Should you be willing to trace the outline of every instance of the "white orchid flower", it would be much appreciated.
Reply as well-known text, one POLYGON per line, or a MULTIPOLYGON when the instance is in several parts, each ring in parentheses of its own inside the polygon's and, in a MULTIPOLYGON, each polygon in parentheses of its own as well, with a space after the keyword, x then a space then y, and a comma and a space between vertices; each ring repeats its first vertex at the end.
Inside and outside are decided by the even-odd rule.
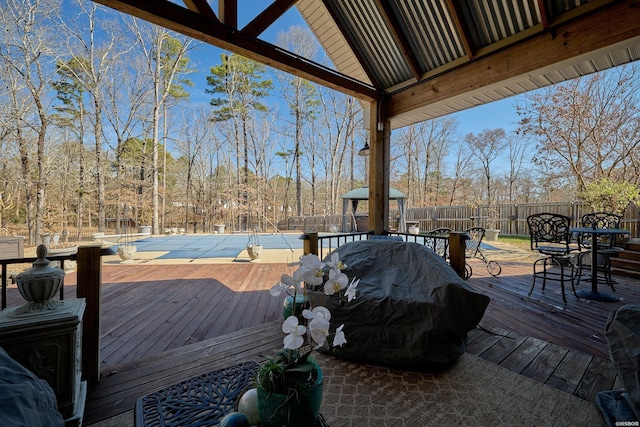
POLYGON ((333 342, 333 347, 338 347, 343 345, 347 343, 344 332, 343 331, 344 324, 341 325, 341 326, 337 328, 335 334, 333 342))
POLYGON ((304 255, 300 257, 300 265, 302 268, 311 269, 320 268, 320 269, 324 268, 325 264, 319 259, 318 255, 309 253, 311 254, 304 255))
POLYGON ((312 286, 318 286, 323 284, 324 280, 324 276, 325 272, 322 268, 315 268, 313 269, 305 270, 303 273, 303 281, 312 286))
POLYGON ((324 291, 326 295, 332 295, 348 286, 348 277, 344 274, 333 269, 329 271, 329 277, 324 286, 324 291))
POLYGON ((312 286, 318 286, 322 284, 325 272, 324 269, 327 266, 319 260, 318 255, 312 254, 301 256, 300 261, 300 267, 294 274, 294 279, 308 284, 312 286))
POLYGON ((304 318, 308 319, 321 318, 328 322, 331 318, 331 312, 326 307, 322 306, 316 306, 311 310, 305 309, 302 314, 304 318))
POLYGON ((347 288, 345 292, 345 296, 347 297, 347 301, 349 302, 354 299, 356 298, 356 293, 357 289, 356 289, 359 283, 360 279, 357 279, 357 281, 354 277, 351 282, 347 288))
POLYGON ((305 326, 299 324, 298 318, 295 316, 289 316, 284 322, 282 326, 282 331, 287 334, 283 341, 285 349, 295 350, 299 348, 303 345, 304 341, 303 336, 306 332, 305 326))
POLYGON ((317 347, 321 347, 325 343, 326 339, 329 335, 330 322, 321 316, 315 316, 309 323, 309 330, 312 340, 317 343, 317 347))
POLYGON ((296 293, 302 293, 302 289, 299 282, 290 276, 285 274, 281 276, 280 282, 276 283, 270 290, 269 293, 273 296, 279 296, 282 292, 290 289, 294 289, 296 293))
POLYGON ((347 267, 339 258, 339 253, 335 252, 333 252, 330 257, 330 259, 326 264, 329 268, 335 269, 339 271, 344 269, 347 267))

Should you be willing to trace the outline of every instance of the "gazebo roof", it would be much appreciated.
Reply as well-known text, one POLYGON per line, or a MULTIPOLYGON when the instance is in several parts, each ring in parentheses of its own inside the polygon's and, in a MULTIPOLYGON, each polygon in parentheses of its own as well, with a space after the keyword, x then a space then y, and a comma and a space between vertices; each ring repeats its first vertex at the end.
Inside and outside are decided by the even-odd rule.
MULTIPOLYGON (((345 199, 358 200, 369 200, 369 187, 362 187, 360 188, 354 189, 342 195, 341 198, 345 199)), ((391 188, 389 190, 389 200, 405 199, 406 195, 398 190, 391 188)))

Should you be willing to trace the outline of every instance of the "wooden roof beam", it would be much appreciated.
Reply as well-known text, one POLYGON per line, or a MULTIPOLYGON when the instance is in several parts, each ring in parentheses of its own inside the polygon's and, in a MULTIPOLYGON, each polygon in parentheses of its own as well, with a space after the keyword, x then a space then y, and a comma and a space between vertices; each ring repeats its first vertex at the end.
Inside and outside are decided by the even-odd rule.
POLYGON ((549 12, 548 11, 545 4, 545 0, 537 0, 538 10, 539 8, 541 22, 545 30, 549 28, 550 26, 549 12))
POLYGON ((462 44, 462 46, 470 61, 475 57, 476 52, 472 42, 472 38, 469 29, 464 20, 462 9, 460 4, 461 2, 457 0, 446 0, 446 3, 458 35, 462 44))
POLYGON ((297 3, 297 0, 276 0, 242 29, 242 32, 248 36, 257 37, 294 5, 297 3))
POLYGON ((390 119, 403 114, 504 81, 522 76, 553 65, 632 39, 640 37, 640 1, 631 0, 614 3, 596 13, 587 14, 572 21, 567 21, 520 43, 478 58, 459 67, 391 94, 388 113, 390 119))
POLYGON ((238 17, 237 8, 237 0, 218 0, 218 13, 220 17, 221 22, 226 25, 235 29, 238 27, 237 22, 238 17))
POLYGON ((416 79, 419 80, 423 73, 407 37, 405 33, 402 30, 388 0, 376 0, 376 2, 383 18, 389 27, 396 42, 399 46, 416 79))
POLYGON ((218 21, 217 17, 209 5, 206 0, 183 0, 186 7, 190 10, 198 13, 214 21, 218 21))
POLYGON ((380 91, 370 85, 347 76, 261 40, 251 37, 236 29, 229 27, 167 0, 93 0, 93 1, 193 38, 280 70, 352 96, 365 102, 376 100, 380 97, 380 91))

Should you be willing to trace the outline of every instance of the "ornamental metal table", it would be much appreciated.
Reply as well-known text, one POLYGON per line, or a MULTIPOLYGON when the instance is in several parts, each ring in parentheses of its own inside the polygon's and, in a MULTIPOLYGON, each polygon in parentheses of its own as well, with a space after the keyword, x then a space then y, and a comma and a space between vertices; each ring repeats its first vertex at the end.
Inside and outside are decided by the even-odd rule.
POLYGON ((596 242, 598 236, 607 235, 619 235, 630 234, 629 230, 610 228, 600 228, 578 227, 569 229, 570 233, 591 234, 592 239, 591 252, 591 290, 579 290, 575 293, 581 298, 606 302, 615 302, 620 301, 618 297, 609 293, 598 291, 597 262, 598 250, 596 242))

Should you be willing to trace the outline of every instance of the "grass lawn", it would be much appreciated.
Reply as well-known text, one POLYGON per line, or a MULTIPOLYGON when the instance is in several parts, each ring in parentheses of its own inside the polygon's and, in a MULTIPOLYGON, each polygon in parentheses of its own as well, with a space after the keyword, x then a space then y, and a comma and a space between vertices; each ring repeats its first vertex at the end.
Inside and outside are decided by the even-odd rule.
POLYGON ((516 247, 520 248, 524 250, 531 250, 530 243, 530 236, 504 235, 500 234, 498 238, 499 241, 503 243, 509 244, 516 247))

